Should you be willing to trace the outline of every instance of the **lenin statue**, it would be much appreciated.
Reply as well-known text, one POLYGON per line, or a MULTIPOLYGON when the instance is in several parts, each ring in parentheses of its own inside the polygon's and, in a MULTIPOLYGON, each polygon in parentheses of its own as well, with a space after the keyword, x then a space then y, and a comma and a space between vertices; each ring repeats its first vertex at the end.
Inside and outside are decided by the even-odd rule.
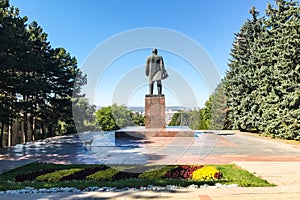
POLYGON ((156 81, 157 82, 157 86, 158 94, 161 95, 162 95, 162 81, 160 80, 167 78, 168 76, 164 66, 164 62, 162 56, 157 55, 158 50, 155 48, 153 49, 152 50, 152 55, 147 58, 146 65, 145 73, 149 78, 149 94, 152 95, 153 95, 154 82, 156 81))

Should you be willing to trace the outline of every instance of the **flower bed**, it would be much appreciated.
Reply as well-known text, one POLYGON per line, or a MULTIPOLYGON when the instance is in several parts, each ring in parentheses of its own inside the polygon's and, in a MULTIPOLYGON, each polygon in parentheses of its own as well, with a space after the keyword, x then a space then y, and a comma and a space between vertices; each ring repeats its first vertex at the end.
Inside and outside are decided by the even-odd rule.
POLYGON ((163 166, 159 165, 137 165, 133 166, 123 165, 114 165, 110 166, 102 165, 63 165, 32 163, 5 173, 0 175, 0 190, 4 190, 21 189, 27 187, 39 188, 62 187, 73 187, 82 190, 86 188, 95 186, 99 187, 126 188, 135 188, 146 187, 150 185, 154 186, 165 187, 169 185, 184 187, 191 185, 195 185, 199 186, 206 185, 217 185, 215 184, 228 185, 233 184, 241 186, 273 186, 266 181, 254 176, 254 175, 233 165, 218 165, 214 166, 192 165, 167 165, 163 166))
POLYGON ((201 169, 204 166, 202 165, 186 165, 182 166, 179 166, 166 173, 166 177, 169 178, 177 178, 190 179, 193 174, 195 170, 201 169))
POLYGON ((15 180, 19 182, 22 181, 27 181, 52 182, 67 181, 76 180, 85 180, 108 181, 130 179, 147 179, 151 180, 156 179, 189 179, 197 181, 219 179, 223 178, 221 172, 217 170, 215 166, 192 165, 172 166, 174 165, 168 166, 140 167, 124 168, 110 168, 107 166, 102 165, 102 166, 90 168, 82 169, 78 168, 64 169, 51 169, 43 170, 26 174, 22 174, 15 177, 15 180))
POLYGON ((222 178, 222 174, 215 168, 217 167, 211 166, 205 166, 196 170, 192 173, 192 179, 196 181, 198 181, 218 179, 222 178))

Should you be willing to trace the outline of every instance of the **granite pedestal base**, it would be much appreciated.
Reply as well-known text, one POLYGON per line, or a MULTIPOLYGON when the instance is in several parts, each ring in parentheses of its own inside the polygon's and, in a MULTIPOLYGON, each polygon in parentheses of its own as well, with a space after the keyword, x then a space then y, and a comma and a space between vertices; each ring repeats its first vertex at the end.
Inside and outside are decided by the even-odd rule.
POLYGON ((165 99, 164 95, 146 95, 145 100, 145 127, 148 128, 165 128, 165 99))
POLYGON ((154 128, 136 127, 127 127, 122 129, 115 132, 115 137, 116 139, 123 138, 134 138, 138 139, 141 138, 145 139, 155 137, 194 137, 194 131, 192 130, 188 127, 176 127, 158 128, 154 128))
POLYGON ((118 146, 142 146, 140 147, 147 146, 171 146, 175 144, 179 144, 185 146, 191 145, 194 141, 194 131, 186 127, 174 127, 160 128, 162 129, 156 128, 134 127, 126 127, 126 128, 119 130, 115 132, 115 145, 118 146))

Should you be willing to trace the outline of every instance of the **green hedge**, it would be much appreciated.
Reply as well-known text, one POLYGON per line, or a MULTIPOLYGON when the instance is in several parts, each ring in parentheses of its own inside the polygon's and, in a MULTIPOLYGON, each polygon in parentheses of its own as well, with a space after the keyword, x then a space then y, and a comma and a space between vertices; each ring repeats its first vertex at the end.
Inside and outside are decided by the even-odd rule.
POLYGON ((177 167, 178 166, 172 165, 168 166, 158 166, 158 168, 156 169, 152 169, 143 173, 138 176, 139 179, 143 179, 154 180, 164 178, 167 172, 172 170, 173 169, 177 167))
POLYGON ((90 175, 85 178, 88 180, 95 180, 102 181, 107 180, 111 181, 113 180, 113 176, 121 171, 113 168, 110 168, 106 170, 102 170, 90 175))
POLYGON ((50 173, 43 175, 37 177, 36 180, 40 182, 53 182, 55 183, 61 181, 62 178, 70 175, 83 169, 75 168, 74 168, 72 169, 61 170, 50 173))

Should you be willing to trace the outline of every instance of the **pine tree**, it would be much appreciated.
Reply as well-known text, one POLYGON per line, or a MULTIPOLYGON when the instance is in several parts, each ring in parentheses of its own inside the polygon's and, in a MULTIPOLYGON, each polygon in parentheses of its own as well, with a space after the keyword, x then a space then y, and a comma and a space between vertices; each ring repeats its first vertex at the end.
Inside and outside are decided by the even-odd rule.
POLYGON ((78 68, 76 59, 62 48, 52 49, 47 39, 47 35, 39 25, 34 22, 27 26, 27 17, 23 17, 19 16, 19 11, 12 6, 9 6, 8 1, 1 1, 0 4, 0 101, 0 147, 4 146, 11 146, 17 142, 21 143, 58 134, 75 131, 75 127, 72 112, 72 100, 84 96, 79 94, 83 85, 86 84, 86 78, 78 68), (62 132, 61 124, 65 126, 62 132), (22 135, 17 134, 22 133, 22 135))
MULTIPOLYGON (((0 107, 1 115, 0 119, 1 121, 1 131, 0 136, 3 141, 4 132, 8 133, 8 140, 6 145, 10 146, 14 144, 13 137, 14 131, 13 133, 12 126, 13 122, 16 117, 20 116, 20 111, 21 107, 20 102, 20 98, 18 95, 18 91, 20 91, 22 83, 22 62, 28 51, 28 38, 26 32, 26 27, 25 22, 27 21, 27 17, 23 17, 23 18, 19 16, 19 10, 9 6, 8 2, 1 4, 0 11, 0 81, 0 97, 1 109, 0 107)), ((2 147, 2 140, 1 145, 2 147)))

